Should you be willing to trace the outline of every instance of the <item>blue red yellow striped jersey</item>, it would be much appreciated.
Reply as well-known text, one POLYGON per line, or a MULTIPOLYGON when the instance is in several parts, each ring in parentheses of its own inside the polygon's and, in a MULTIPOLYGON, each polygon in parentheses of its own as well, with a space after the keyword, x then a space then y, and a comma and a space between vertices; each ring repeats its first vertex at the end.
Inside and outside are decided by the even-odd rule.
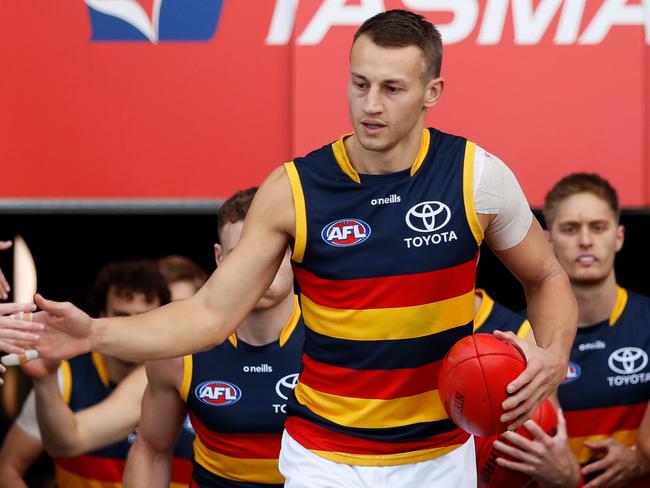
POLYGON ((530 323, 526 318, 525 314, 515 312, 501 304, 493 300, 485 290, 476 288, 475 293, 481 297, 481 303, 478 309, 475 313, 474 322, 474 333, 492 333, 496 330, 507 332, 512 332, 521 338, 525 338, 531 329, 530 323))
POLYGON ((282 487, 285 481, 279 471, 278 462, 281 440, 286 414, 286 402, 297 381, 300 372, 301 356, 304 339, 304 327, 297 298, 292 315, 282 331, 279 340, 264 346, 250 346, 234 335, 222 344, 208 351, 184 357, 184 378, 181 396, 184 400, 196 435, 194 443, 194 468, 191 487, 248 488, 282 487))
MULTIPOLYGON (((113 445, 80 456, 69 458, 58 458, 54 459, 56 484, 59 488, 117 488, 122 486, 122 476, 130 446, 135 440, 135 431, 126 439, 113 445)), ((59 376, 63 397, 73 413, 97 404, 107 398, 117 386, 111 382, 102 356, 97 353, 88 353, 68 361, 63 361, 59 370, 59 376)), ((171 487, 175 488, 188 487, 191 473, 191 457, 187 457, 191 450, 192 435, 186 434, 179 438, 172 467, 171 487), (177 457, 183 452, 186 457, 177 457)))
POLYGON ((346 156, 344 138, 285 165, 293 193, 296 217, 296 232, 292 257, 295 276, 299 284, 306 332, 302 371, 294 396, 290 399, 286 428, 290 436, 321 457, 353 465, 396 465, 431 459, 453 450, 466 441, 469 435, 457 428, 446 415, 437 388, 437 375, 444 355, 455 342, 472 333, 473 300, 478 248, 483 236, 473 205, 472 184, 475 145, 465 139, 427 128, 422 134, 420 150, 410 169, 390 174, 358 174, 346 156))
MULTIPOLYGON (((647 358, 650 348, 650 298, 617 287, 617 304, 609 319, 588 327, 579 328, 571 353, 567 375, 559 388, 558 395, 566 420, 571 447, 582 465, 593 461, 603 455, 583 445, 586 440, 599 440, 610 437, 628 446, 635 446, 639 425, 650 400, 650 365, 647 358)), ((650 477, 646 476, 633 486, 650 486, 650 477)))

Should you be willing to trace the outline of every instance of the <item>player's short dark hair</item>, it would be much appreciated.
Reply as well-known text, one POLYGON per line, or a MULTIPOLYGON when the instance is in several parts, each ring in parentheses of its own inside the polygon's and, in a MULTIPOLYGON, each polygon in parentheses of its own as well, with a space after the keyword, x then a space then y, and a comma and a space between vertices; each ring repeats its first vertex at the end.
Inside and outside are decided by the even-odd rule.
POLYGON ((147 302, 153 302, 157 299, 161 306, 170 302, 170 292, 155 260, 141 259, 143 260, 117 261, 108 263, 100 272, 96 280, 90 296, 90 309, 91 315, 98 316, 105 312, 109 292, 112 288, 117 296, 130 299, 137 294, 143 294, 147 302))
POLYGON ((422 51, 425 62, 425 82, 440 76, 443 53, 441 36, 437 28, 424 17, 406 10, 390 10, 378 14, 366 20, 355 33, 353 43, 363 35, 368 35, 375 44, 382 47, 392 47, 397 48, 411 46, 416 46, 422 51))
POLYGON ((218 224, 218 231, 220 232, 224 225, 228 223, 233 223, 244 220, 247 214, 258 188, 256 187, 252 187, 247 189, 239 191, 226 200, 219 209, 217 214, 218 224))
POLYGON ((620 216, 619 199, 616 191, 610 183, 606 179, 595 173, 573 173, 559 180, 547 194, 545 198, 543 212, 547 228, 551 227, 552 223, 555 218, 559 204, 566 199, 576 194, 583 193, 590 193, 606 202, 614 213, 618 222, 620 216))
POLYGON ((207 272, 193 261, 186 257, 178 255, 171 255, 159 259, 158 264, 159 270, 167 284, 183 281, 191 282, 194 287, 198 290, 204 284, 208 277, 207 272))

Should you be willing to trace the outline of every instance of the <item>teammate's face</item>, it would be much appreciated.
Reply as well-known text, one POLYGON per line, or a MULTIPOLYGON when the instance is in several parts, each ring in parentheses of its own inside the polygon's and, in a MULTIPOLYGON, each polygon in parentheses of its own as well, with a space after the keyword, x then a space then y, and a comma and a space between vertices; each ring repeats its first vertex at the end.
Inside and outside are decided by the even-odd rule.
MULTIPOLYGON (((256 305, 255 310, 258 311, 269 309, 281 302, 289 294, 293 292, 293 275, 290 262, 290 255, 288 251, 285 255, 278 271, 272 283, 263 296, 256 305)), ((241 238, 244 222, 240 221, 233 223, 228 223, 224 224, 220 231, 220 235, 221 245, 217 247, 216 259, 218 266, 235 247, 241 238)))
POLYGON ((154 309, 160 307, 160 300, 156 297, 153 301, 148 301, 143 293, 136 293, 131 296, 125 296, 119 295, 114 287, 110 287, 106 300, 105 315, 108 317, 115 317, 137 315, 154 309))
POLYGON ((348 99, 350 116, 358 141, 364 149, 374 151, 390 151, 409 135, 421 130, 427 108, 436 104, 442 90, 442 79, 423 80, 425 64, 422 51, 416 45, 399 48, 387 48, 376 45, 369 36, 361 35, 353 45, 350 56, 350 79, 348 85, 348 99))
POLYGON ((596 284, 601 282, 614 272, 614 260, 616 252, 622 248, 624 237, 624 229, 618 223, 615 213, 604 200, 591 193, 586 192, 573 195, 562 201, 558 206, 555 218, 549 232, 550 242, 559 261, 566 271, 572 283, 579 284, 596 284))

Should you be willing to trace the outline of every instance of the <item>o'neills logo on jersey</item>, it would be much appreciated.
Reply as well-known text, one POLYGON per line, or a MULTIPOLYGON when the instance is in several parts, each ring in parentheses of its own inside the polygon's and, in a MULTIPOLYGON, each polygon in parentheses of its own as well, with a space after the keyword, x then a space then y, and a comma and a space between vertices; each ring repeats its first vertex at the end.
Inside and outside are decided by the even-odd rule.
POLYGON ((410 208, 405 217, 405 221, 408 227, 412 230, 425 235, 404 238, 407 248, 416 248, 450 242, 459 239, 454 231, 441 231, 449 222, 451 218, 451 209, 445 204, 438 201, 425 201, 417 204, 410 208))
POLYGON ((650 372, 642 372, 648 364, 648 355, 643 349, 635 347, 623 347, 613 352, 608 359, 608 367, 613 371, 620 375, 608 377, 607 380, 610 387, 617 386, 632 385, 650 383, 650 372))
POLYGON ((565 377, 560 384, 565 384, 570 383, 576 380, 580 377, 581 373, 581 368, 578 364, 573 362, 569 362, 566 373, 565 377))
POLYGON ((341 219, 331 223, 324 227, 321 233, 322 239, 329 245, 337 247, 347 247, 357 245, 367 240, 371 233, 370 226, 362 220, 356 219, 341 219))
POLYGON ((195 395, 200 401, 208 405, 221 407, 231 405, 237 402, 241 399, 242 395, 241 389, 236 384, 218 380, 209 380, 198 385, 195 389, 195 395))

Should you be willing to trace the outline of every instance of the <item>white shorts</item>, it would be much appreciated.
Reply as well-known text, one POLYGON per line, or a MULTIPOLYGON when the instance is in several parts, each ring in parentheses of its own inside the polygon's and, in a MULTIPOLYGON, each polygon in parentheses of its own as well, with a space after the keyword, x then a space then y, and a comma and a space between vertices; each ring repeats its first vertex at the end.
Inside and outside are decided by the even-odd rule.
POLYGON ((447 454, 431 460, 395 466, 356 466, 334 462, 319 456, 306 449, 284 430, 278 468, 286 479, 284 488, 419 488, 424 487, 447 488, 476 488, 477 482, 474 441, 472 437, 462 446, 447 454))

